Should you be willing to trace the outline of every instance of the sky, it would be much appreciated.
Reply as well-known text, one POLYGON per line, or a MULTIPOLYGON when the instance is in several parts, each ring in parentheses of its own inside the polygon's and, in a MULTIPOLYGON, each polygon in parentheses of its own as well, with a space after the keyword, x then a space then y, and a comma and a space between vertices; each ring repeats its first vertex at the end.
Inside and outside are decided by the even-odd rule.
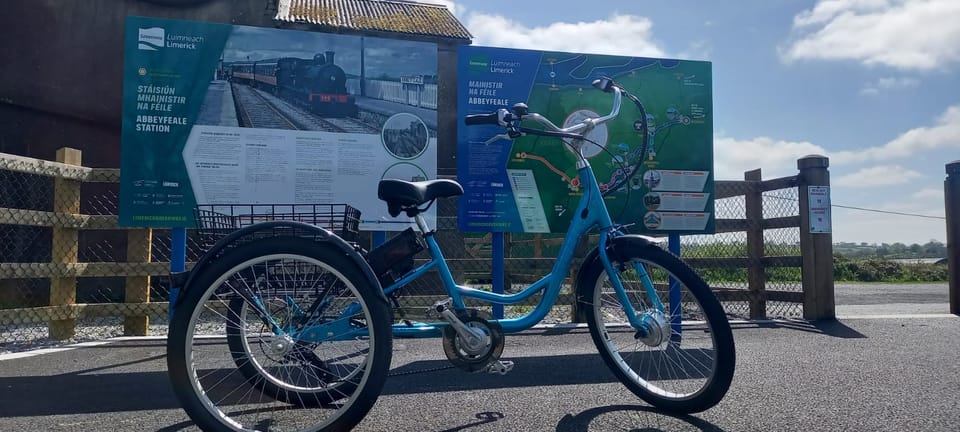
POLYGON ((905 243, 946 242, 943 187, 946 163, 960 159, 960 0, 765 0, 657 2, 612 0, 571 1, 461 0, 419 0, 447 5, 474 36, 472 45, 710 61, 713 69, 714 162, 716 180, 742 180, 744 171, 761 168, 764 180, 796 174, 796 159, 813 153, 830 157, 834 242, 905 243), (849 209, 845 206, 927 216, 909 216, 849 209))

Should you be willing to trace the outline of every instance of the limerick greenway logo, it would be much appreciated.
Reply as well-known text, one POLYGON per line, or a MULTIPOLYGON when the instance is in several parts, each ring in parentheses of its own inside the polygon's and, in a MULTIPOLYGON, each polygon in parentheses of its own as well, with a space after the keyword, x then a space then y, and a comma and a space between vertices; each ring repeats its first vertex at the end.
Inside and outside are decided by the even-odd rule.
POLYGON ((469 69, 474 72, 486 72, 489 67, 489 57, 485 56, 473 56, 468 59, 469 69))
POLYGON ((138 49, 143 50, 156 51, 163 47, 164 47, 165 33, 165 29, 158 27, 154 27, 150 28, 139 28, 138 49))

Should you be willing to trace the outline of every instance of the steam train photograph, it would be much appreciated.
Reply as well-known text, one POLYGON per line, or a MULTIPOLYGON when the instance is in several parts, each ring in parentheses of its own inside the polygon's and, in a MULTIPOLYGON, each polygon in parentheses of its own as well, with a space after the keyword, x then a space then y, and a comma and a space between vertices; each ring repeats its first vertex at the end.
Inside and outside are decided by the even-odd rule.
POLYGON ((229 63, 224 65, 226 77, 232 82, 244 84, 271 92, 289 101, 308 108, 312 112, 323 117, 357 117, 359 112, 355 97, 347 92, 346 83, 347 77, 343 69, 334 63, 335 52, 328 51, 316 54, 313 58, 284 57, 254 61, 242 61, 229 63))

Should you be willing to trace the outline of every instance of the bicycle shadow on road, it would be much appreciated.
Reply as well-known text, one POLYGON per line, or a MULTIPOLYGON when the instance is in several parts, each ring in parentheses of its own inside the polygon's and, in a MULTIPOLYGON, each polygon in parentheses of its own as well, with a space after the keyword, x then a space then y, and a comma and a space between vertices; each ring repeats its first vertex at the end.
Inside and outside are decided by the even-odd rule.
POLYGON ((667 414, 649 406, 627 405, 612 405, 592 408, 575 415, 568 414, 561 419, 557 425, 556 432, 583 432, 617 430, 633 432, 688 430, 719 432, 723 432, 723 429, 709 422, 690 415, 683 415, 667 414))
MULTIPOLYGON (((493 375, 482 373, 471 373, 450 367, 448 360, 418 360, 392 369, 382 395, 440 392, 465 391, 469 390, 538 387, 558 385, 575 385, 613 383, 619 382, 612 372, 607 368, 598 354, 569 354, 541 356, 512 357, 506 352, 503 359, 515 361, 515 369, 506 376, 493 375)), ((642 371, 641 375, 647 380, 674 379, 685 373, 685 378, 696 379, 706 378, 711 372, 705 368, 691 367, 682 371, 672 371, 668 372, 657 369, 642 371)), ((638 364, 656 364, 651 353, 641 353, 636 356, 638 364), (644 360, 648 355, 652 358, 644 360)), ((691 359, 699 359, 696 364, 713 364, 701 353, 694 352, 686 354, 691 359)))

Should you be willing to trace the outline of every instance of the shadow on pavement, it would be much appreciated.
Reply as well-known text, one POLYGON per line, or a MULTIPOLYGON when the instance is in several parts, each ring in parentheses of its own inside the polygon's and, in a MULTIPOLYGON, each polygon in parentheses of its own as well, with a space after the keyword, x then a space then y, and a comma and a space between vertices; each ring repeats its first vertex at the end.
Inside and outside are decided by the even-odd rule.
MULTIPOLYGON (((491 389, 591 384, 619 382, 597 354, 573 354, 550 356, 511 357, 506 352, 503 359, 515 361, 514 370, 505 376, 477 373, 470 373, 454 368, 448 368, 449 362, 445 360, 425 360, 412 362, 390 371, 398 376, 389 377, 382 394, 404 394, 491 389)), ((678 350, 683 356, 683 362, 692 365, 683 371, 687 378, 705 378, 709 372, 693 366, 711 364, 700 351, 694 350, 678 350)), ((641 371, 641 375, 647 380, 677 379, 681 373, 677 370, 663 371, 659 368, 651 367, 641 371)), ((634 358, 637 365, 656 365, 662 358, 643 359, 651 353, 637 353, 634 358)))
POLYGON ((760 328, 785 329, 821 334, 829 336, 847 339, 854 339, 867 338, 867 336, 861 333, 839 321, 834 320, 814 321, 814 322, 802 320, 777 320, 773 321, 763 321, 739 323, 735 323, 731 325, 733 329, 760 328))
POLYGON ((17 417, 40 416, 169 409, 179 409, 180 405, 174 396, 167 372, 143 372, 92 374, 81 373, 41 376, 6 377, 2 379, 4 392, 0 392, 0 417, 17 417))
MULTIPOLYGON (((5 377, 2 381, 4 390, 0 395, 0 417, 19 417, 174 409, 180 409, 179 401, 174 396, 166 371, 102 372, 116 367, 160 360, 159 356, 58 375, 5 377)), ((389 377, 381 395, 397 395, 468 390, 517 388, 546 386, 609 383, 618 382, 597 354, 575 354, 569 355, 525 357, 512 358, 516 363, 514 370, 506 376, 472 373, 450 368, 448 360, 426 360, 413 362, 394 369, 390 372, 406 375, 389 377), (427 370, 431 372, 416 373, 427 370)), ((489 422, 491 417, 484 417, 484 421, 489 422)))
POLYGON ((710 431, 723 432, 723 429, 709 422, 690 415, 678 415, 663 413, 651 407, 628 405, 612 405, 592 408, 575 415, 568 414, 561 419, 556 428, 556 432, 578 432, 620 430, 631 432, 645 432, 683 430, 710 431))
POLYGON ((504 414, 500 412, 489 411, 487 412, 481 412, 476 414, 477 421, 469 423, 453 428, 443 430, 440 432, 457 432, 497 421, 504 418, 504 414))

